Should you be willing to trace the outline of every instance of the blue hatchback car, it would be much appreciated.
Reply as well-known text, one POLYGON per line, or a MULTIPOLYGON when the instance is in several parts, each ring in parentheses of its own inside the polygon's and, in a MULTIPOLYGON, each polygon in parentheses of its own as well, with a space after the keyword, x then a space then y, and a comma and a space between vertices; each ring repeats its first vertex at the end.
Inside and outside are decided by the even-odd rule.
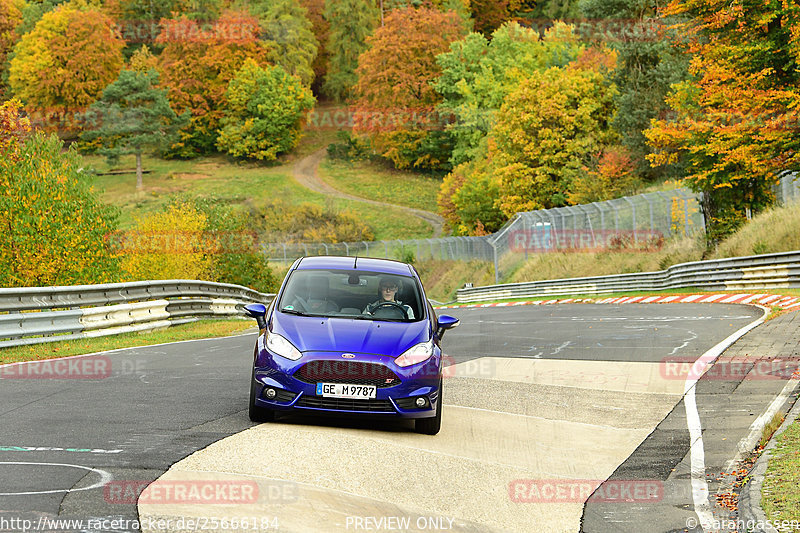
POLYGON ((255 422, 273 421, 277 412, 297 412, 354 416, 372 416, 415 419, 416 432, 433 435, 439 432, 442 415, 442 354, 440 343, 445 331, 459 325, 456 318, 436 314, 426 297, 416 269, 405 263, 383 259, 324 256, 300 258, 292 265, 277 295, 268 308, 259 304, 246 305, 247 313, 258 321, 260 333, 256 343, 250 393, 249 417, 255 422))

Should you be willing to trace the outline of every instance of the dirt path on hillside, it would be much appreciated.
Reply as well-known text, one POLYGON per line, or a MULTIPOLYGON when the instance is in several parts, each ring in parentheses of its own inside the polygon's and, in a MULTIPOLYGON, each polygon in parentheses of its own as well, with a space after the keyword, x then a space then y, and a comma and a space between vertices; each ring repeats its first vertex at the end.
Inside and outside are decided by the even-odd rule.
POLYGON ((366 203, 379 206, 390 207, 404 211, 427 222, 433 229, 433 239, 442 236, 443 219, 436 214, 422 210, 359 197, 345 193, 336 189, 319 177, 318 170, 319 165, 326 154, 326 149, 321 149, 295 163, 293 167, 293 175, 296 181, 303 186, 313 191, 342 198, 366 203))

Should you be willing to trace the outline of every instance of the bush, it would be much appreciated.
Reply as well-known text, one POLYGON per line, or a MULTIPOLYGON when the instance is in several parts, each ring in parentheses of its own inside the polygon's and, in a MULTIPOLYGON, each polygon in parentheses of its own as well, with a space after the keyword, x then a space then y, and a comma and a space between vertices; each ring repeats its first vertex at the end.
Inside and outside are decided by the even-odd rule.
POLYGON ((227 102, 217 145, 219 149, 237 157, 245 157, 268 161, 274 161, 279 154, 288 152, 298 144, 302 131, 301 125, 305 115, 314 105, 315 99, 310 90, 302 85, 299 79, 286 73, 280 66, 261 68, 253 59, 248 59, 230 82, 226 94, 227 102))
POLYGON ((122 263, 123 270, 130 281, 178 279, 213 281, 213 259, 207 251, 206 239, 207 217, 189 204, 172 204, 163 211, 138 219, 134 230, 125 234, 124 246, 127 253, 122 263))
MULTIPOLYGON (((84 165, 80 156, 75 149, 64 150, 63 142, 54 135, 48 136, 38 133, 29 138, 18 137, 0 147, 0 224, 4 235, 0 242, 0 286, 45 286, 101 283, 114 281, 118 273, 118 259, 107 244, 107 237, 115 229, 117 214, 115 209, 101 202, 82 170, 84 165)), ((0 138, 9 139, 11 135, 4 129, 0 138)))

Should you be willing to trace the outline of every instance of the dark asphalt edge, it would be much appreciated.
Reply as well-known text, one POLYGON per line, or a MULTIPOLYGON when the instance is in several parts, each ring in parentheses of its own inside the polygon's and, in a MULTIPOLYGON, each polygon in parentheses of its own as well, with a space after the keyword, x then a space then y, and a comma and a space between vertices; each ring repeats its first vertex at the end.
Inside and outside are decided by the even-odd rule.
MULTIPOLYGON (((772 450, 777 446, 777 437, 785 431, 787 427, 800 417, 800 401, 797 401, 797 396, 793 393, 795 397, 794 404, 787 414, 783 423, 771 437, 755 464, 750 473, 751 480, 740 491, 739 508, 741 519, 746 523, 751 523, 755 524, 749 532, 756 533, 779 533, 768 521, 768 517, 761 506, 761 493, 772 450)), ((797 377, 789 381, 800 381, 797 377)), ((792 401, 790 396, 788 401, 792 401)))
MULTIPOLYGON (((677 407, 683 407, 684 414, 686 410, 685 399, 688 389, 675 406, 653 430, 640 444, 612 473, 609 478, 598 486, 589 497, 587 501, 609 481, 614 479, 615 474, 621 470, 639 451, 644 449, 648 440, 654 437, 660 426, 673 416, 681 416, 675 414, 677 407)), ((770 309, 762 305, 754 304, 749 304, 734 303, 731 305, 744 305, 760 309, 763 313, 762 317, 749 325, 741 329, 747 329, 734 339, 731 340, 709 363, 713 364, 716 361, 730 348, 739 340, 752 331, 763 325, 770 313, 770 309)), ((585 532, 584 525, 587 509, 587 504, 585 501, 583 508, 579 525, 579 532, 585 532)), ((691 442, 684 455, 680 457, 679 463, 687 454, 691 453, 691 442)), ((719 345, 715 345, 705 352, 699 357, 701 358, 714 349, 719 345)), ((692 387, 696 388, 702 377, 702 375, 692 387)), ((763 533, 779 533, 774 531, 763 533)), ((692 502, 692 509, 694 509, 694 502, 692 502)), ((729 340, 730 336, 722 341, 729 340)), ((691 476, 688 481, 691 483, 691 476)), ((686 433, 690 433, 688 429, 686 433)))

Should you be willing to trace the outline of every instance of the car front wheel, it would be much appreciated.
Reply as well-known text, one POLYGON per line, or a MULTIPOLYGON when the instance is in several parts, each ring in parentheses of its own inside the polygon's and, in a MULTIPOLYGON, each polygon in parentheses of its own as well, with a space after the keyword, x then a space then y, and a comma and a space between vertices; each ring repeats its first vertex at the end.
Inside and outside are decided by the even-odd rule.
POLYGON ((440 430, 441 426, 443 403, 443 392, 442 381, 440 378, 439 387, 439 391, 435 417, 428 418, 415 419, 415 431, 418 433, 430 435, 436 435, 440 430))

